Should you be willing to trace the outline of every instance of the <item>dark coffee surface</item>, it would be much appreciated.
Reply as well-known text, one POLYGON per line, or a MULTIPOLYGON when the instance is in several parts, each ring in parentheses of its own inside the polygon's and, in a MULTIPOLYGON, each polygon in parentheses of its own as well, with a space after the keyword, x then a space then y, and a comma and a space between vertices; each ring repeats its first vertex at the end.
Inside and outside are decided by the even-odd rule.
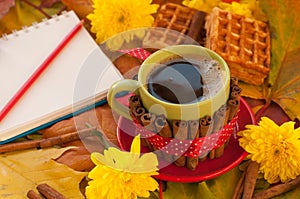
POLYGON ((164 64, 164 66, 160 67, 156 70, 149 76, 148 83, 148 91, 155 97, 161 100, 173 103, 180 104, 194 102, 200 99, 203 95, 203 83, 201 74, 198 66, 191 63, 187 61, 171 61, 171 62, 164 64))

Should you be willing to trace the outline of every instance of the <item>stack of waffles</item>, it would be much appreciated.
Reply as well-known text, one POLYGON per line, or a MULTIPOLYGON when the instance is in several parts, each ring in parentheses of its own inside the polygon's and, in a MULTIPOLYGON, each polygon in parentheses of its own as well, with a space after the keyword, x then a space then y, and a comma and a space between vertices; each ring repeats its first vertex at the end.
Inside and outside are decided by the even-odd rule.
POLYGON ((222 10, 216 7, 212 11, 207 18, 205 26, 207 31, 206 36, 206 47, 211 49, 221 55, 228 64, 230 68, 232 76, 236 76, 241 80, 250 84, 259 85, 263 83, 269 72, 270 68, 270 35, 268 26, 266 23, 253 19, 248 18, 235 14, 233 14, 228 11, 222 10))

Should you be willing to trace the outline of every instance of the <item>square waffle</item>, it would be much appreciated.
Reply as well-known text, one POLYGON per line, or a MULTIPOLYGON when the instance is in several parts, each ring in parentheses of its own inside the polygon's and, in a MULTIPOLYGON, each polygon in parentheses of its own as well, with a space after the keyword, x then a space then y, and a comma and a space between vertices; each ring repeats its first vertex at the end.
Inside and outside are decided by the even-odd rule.
POLYGON ((207 18, 205 26, 206 30, 206 42, 205 46, 219 54, 229 65, 232 76, 236 76, 242 81, 256 85, 261 85, 268 74, 270 69, 270 34, 268 25, 266 23, 253 19, 248 18, 235 14, 229 12, 216 7, 212 11, 207 18))
MULTIPOLYGON (((156 15, 155 20, 153 26, 154 28, 148 31, 142 44, 146 47, 150 47, 157 46, 157 49, 171 45, 184 44, 196 44, 195 38, 185 36, 190 34, 197 35, 197 29, 195 32, 195 29, 191 30, 191 25, 193 22, 194 17, 197 12, 196 10, 177 4, 171 3, 166 3, 161 6, 156 15)), ((203 19, 203 28, 204 26, 204 16, 203 19)))

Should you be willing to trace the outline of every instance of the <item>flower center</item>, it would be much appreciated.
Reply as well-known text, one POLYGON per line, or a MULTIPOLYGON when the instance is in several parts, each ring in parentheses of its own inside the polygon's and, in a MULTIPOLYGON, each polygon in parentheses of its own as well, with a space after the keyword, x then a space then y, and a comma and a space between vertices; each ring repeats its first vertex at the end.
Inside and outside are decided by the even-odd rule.
POLYGON ((122 16, 119 16, 118 21, 121 23, 123 23, 125 19, 124 15, 120 15, 122 16))
POLYGON ((281 141, 279 145, 274 145, 273 148, 274 146, 273 150, 273 154, 274 156, 279 157, 286 151, 287 147, 287 146, 286 142, 282 141, 281 141))
POLYGON ((127 183, 131 181, 131 175, 125 172, 122 173, 122 178, 124 183, 127 183))
POLYGON ((279 149, 275 149, 274 154, 276 156, 280 154, 280 150, 279 149))

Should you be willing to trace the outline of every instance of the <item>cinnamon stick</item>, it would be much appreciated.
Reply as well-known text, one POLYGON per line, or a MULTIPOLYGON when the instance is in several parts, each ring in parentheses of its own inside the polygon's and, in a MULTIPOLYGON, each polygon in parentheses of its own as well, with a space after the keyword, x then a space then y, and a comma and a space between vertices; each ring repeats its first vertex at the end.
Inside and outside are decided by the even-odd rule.
MULTIPOLYGON (((167 138, 171 138, 172 136, 172 132, 167 120, 166 119, 164 115, 158 115, 160 116, 156 116, 155 122, 154 122, 157 133, 161 136, 167 138)), ((162 150, 160 151, 165 153, 161 153, 163 159, 170 163, 173 161, 173 156, 164 152, 164 150, 162 150)))
POLYGON ((230 81, 230 94, 229 99, 236 99, 240 100, 240 98, 242 90, 240 86, 238 86, 238 79, 234 77, 232 77, 230 81))
POLYGON ((12 143, 6 144, 0 146, 0 153, 3 153, 15 151, 28 149, 33 148, 44 148, 51 147, 55 145, 62 145, 69 142, 73 141, 78 140, 82 137, 93 136, 92 131, 96 130, 96 126, 91 128, 85 129, 78 131, 65 134, 57 136, 36 140, 32 140, 21 142, 12 143))
POLYGON ((228 120, 230 121, 236 114, 238 110, 240 103, 240 99, 242 90, 241 87, 238 86, 238 79, 234 77, 232 77, 230 81, 230 94, 229 98, 227 102, 227 104, 229 107, 230 111, 228 120))
POLYGON ((211 117, 212 116, 206 116, 200 119, 199 128, 200 137, 205 137, 203 136, 210 135, 212 133, 213 127, 213 121, 211 117))
POLYGON ((173 136, 172 133, 172 132, 169 125, 167 120, 166 119, 164 115, 160 115, 156 117, 155 122, 155 126, 157 131, 162 137, 169 138, 173 136))
POLYGON ((216 156, 216 150, 214 149, 209 152, 209 157, 210 159, 214 159, 216 156))
POLYGON ((232 120, 237 113, 240 105, 240 101, 237 99, 229 99, 227 102, 227 106, 229 107, 228 120, 228 121, 232 120))
POLYGON ((139 96, 140 95, 132 95, 134 96, 130 96, 129 101, 129 107, 131 111, 132 111, 134 107, 138 107, 142 106, 142 102, 139 96))
POLYGON ((282 194, 287 192, 291 190, 300 185, 300 176, 297 176, 296 178, 288 182, 276 185, 273 186, 267 189, 262 191, 255 194, 254 195, 252 199, 266 199, 281 195, 282 194))
POLYGON ((243 194, 242 199, 251 199, 254 192, 255 187, 257 178, 258 177, 259 165, 257 162, 251 161, 246 170, 245 180, 243 190, 243 194))
MULTIPOLYGON (((193 139, 199 138, 199 121, 197 120, 190 120, 192 121, 188 121, 189 130, 188 139, 192 140, 193 139)), ((187 157, 187 162, 186 164, 188 169, 193 170, 195 170, 198 165, 199 160, 197 159, 199 158, 187 157)))
POLYGON ((235 85, 238 85, 238 81, 239 81, 237 77, 231 77, 230 80, 230 85, 231 87, 235 85))
MULTIPOLYGON (((146 113, 146 109, 142 106, 142 100, 141 100, 139 95, 132 95, 134 96, 130 96, 129 101, 129 105, 130 115, 135 118, 136 118, 139 123, 142 124, 141 117, 146 113)), ((145 138, 141 138, 141 142, 143 146, 147 146, 151 151, 153 151, 153 147, 152 146, 145 138)))
POLYGON ((199 138, 199 121, 197 120, 190 120, 189 122, 188 120, 189 131, 188 135, 188 139, 194 139, 199 138))
POLYGON ((233 85, 231 89, 231 92, 236 92, 239 96, 241 94, 242 90, 238 85, 233 85))
POLYGON ((235 99, 239 100, 240 98, 240 94, 236 91, 232 91, 230 95, 230 99, 235 99))
MULTIPOLYGON (((156 131, 155 122, 156 117, 155 114, 150 113, 146 113, 142 115, 140 119, 141 121, 141 122, 146 129, 154 133, 158 132, 156 131)), ((148 147, 151 151, 156 150, 157 150, 157 148, 151 145, 147 140, 147 139, 142 138, 144 139, 141 139, 143 145, 148 147)))
POLYGON ((144 127, 148 130, 155 133, 157 132, 155 125, 155 122, 156 118, 155 114, 150 113, 146 113, 142 115, 140 119, 141 119, 141 122, 144 127))
POLYGON ((145 114, 146 113, 146 109, 144 107, 138 106, 134 106, 136 107, 132 107, 131 113, 133 116, 134 117, 138 120, 139 123, 141 123, 141 116, 145 114))
POLYGON ((225 124, 227 124, 229 112, 229 107, 225 105, 223 105, 215 112, 213 120, 214 120, 214 123, 213 132, 217 132, 221 129, 222 129, 225 124))
MULTIPOLYGON (((177 121, 173 121, 173 133, 175 138, 179 140, 186 140, 188 137, 188 125, 187 121, 183 120, 175 120, 177 121)), ((185 166, 186 162, 186 157, 182 155, 180 156, 175 156, 175 164, 180 167, 185 166)))
POLYGON ((215 157, 217 158, 221 157, 224 153, 225 147, 225 143, 223 144, 219 147, 214 150, 216 150, 215 157))
MULTIPOLYGON (((55 145, 60 144, 61 145, 71 141, 78 140, 82 137, 91 136, 93 135, 91 130, 90 129, 86 129, 82 131, 77 133, 78 132, 76 132, 65 134, 58 136, 47 138, 41 141, 39 145, 39 148, 44 148, 51 147, 55 145)), ((96 128, 93 129, 96 130, 96 128)))
POLYGON ((66 197, 53 188, 47 184, 41 184, 37 186, 37 190, 44 196, 48 199, 67 199, 66 197))
POLYGON ((29 190, 27 193, 27 197, 30 199, 42 199, 42 197, 38 194, 32 190, 29 190))
MULTIPOLYGON (((204 137, 211 134, 213 130, 213 120, 210 115, 209 117, 208 115, 200 119, 199 127, 199 131, 200 137, 204 137)), ((206 154, 200 154, 199 160, 202 162, 202 161, 206 160, 207 156, 207 152, 206 154)))
POLYGON ((243 171, 243 172, 235 188, 234 193, 232 199, 241 199, 243 191, 245 178, 246 172, 247 171, 243 171))
MULTIPOLYGON (((225 105, 224 105, 220 107, 216 113, 215 111, 214 118, 214 127, 213 132, 216 132, 222 129, 225 124, 227 124, 228 120, 229 111, 229 107, 225 105)), ((223 155, 225 147, 224 143, 223 145, 222 145, 216 149, 211 150, 209 156, 212 159, 220 157, 223 155)))

